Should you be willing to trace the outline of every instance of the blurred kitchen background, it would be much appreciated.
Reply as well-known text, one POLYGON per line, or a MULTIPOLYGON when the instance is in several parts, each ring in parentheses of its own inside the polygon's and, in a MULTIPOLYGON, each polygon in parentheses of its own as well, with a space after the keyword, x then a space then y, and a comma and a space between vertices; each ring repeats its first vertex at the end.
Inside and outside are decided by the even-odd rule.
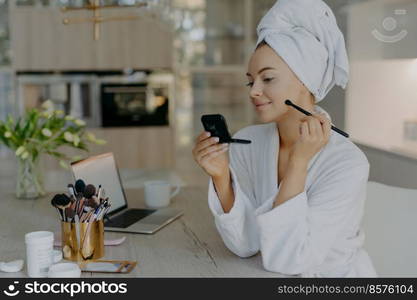
MULTIPOLYGON (((18 116, 28 108, 38 106, 49 98, 62 110, 84 120, 96 135, 109 141, 106 145, 93 147, 92 154, 113 150, 120 168, 173 168, 188 185, 206 186, 208 178, 194 162, 191 153, 194 139, 202 130, 200 116, 207 113, 220 113, 225 116, 232 134, 243 127, 257 122, 255 113, 249 99, 246 84, 246 64, 256 42, 256 25, 275 0, 102 0, 98 1, 76 0, 0 0, 0 118, 4 120, 9 113, 18 116), (111 7, 97 10, 87 9, 92 4, 111 7), (93 15, 104 18, 103 22, 93 23, 93 15)), ((327 0, 328 5, 332 8, 346 39, 351 65, 351 79, 347 91, 336 87, 320 104, 331 116, 336 126, 350 133, 352 140, 366 153, 371 165, 370 180, 401 187, 417 188, 417 0, 327 0)), ((14 163, 14 154, 4 147, 0 147, 0 170, 14 163)), ((45 159, 44 168, 59 168, 54 161, 45 159)), ((11 175, 2 171, 1 177, 11 175)))

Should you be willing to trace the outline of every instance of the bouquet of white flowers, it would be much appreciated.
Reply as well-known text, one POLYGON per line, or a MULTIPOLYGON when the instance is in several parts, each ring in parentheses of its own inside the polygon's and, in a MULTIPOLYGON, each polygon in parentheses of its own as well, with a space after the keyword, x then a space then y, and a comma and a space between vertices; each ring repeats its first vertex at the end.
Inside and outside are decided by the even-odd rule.
POLYGON ((65 168, 68 168, 68 162, 81 159, 81 156, 76 156, 70 157, 59 151, 62 146, 70 147, 86 151, 88 151, 87 143, 92 143, 101 145, 106 143, 104 140, 96 138, 93 134, 86 131, 86 124, 84 121, 65 114, 62 110, 55 110, 52 101, 48 100, 42 104, 42 109, 34 109, 28 110, 24 116, 15 120, 12 116, 8 116, 6 121, 0 121, 0 141, 15 152, 19 164, 16 191, 17 198, 35 198, 45 194, 42 181, 42 177, 39 170, 39 159, 41 154, 45 154, 50 155, 59 159, 60 165, 65 168))

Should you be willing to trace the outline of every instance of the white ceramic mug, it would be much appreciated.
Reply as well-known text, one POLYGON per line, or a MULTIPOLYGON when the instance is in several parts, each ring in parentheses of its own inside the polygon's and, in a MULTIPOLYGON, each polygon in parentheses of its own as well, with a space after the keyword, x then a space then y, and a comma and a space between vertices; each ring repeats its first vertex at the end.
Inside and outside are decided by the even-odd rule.
POLYGON ((177 195, 180 190, 180 185, 175 186, 175 190, 171 193, 171 189, 173 186, 168 182, 166 181, 156 180, 153 181, 148 181, 144 183, 145 195, 145 203, 147 207, 152 208, 159 208, 168 206, 170 203, 170 199, 177 195))

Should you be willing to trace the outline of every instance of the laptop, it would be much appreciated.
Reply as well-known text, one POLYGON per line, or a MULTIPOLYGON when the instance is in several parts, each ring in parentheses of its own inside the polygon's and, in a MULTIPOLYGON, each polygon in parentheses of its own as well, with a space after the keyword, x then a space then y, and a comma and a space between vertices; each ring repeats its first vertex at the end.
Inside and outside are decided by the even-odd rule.
POLYGON ((128 203, 126 198, 126 194, 122 185, 118 168, 113 153, 105 153, 100 155, 90 157, 86 159, 72 163, 71 167, 75 180, 81 179, 87 184, 93 184, 97 189, 100 184, 104 189, 105 193, 105 197, 109 197, 111 207, 107 214, 108 218, 105 219, 104 226, 105 231, 125 232, 147 234, 153 234, 182 215, 181 211, 169 207, 157 209, 128 208, 128 203))

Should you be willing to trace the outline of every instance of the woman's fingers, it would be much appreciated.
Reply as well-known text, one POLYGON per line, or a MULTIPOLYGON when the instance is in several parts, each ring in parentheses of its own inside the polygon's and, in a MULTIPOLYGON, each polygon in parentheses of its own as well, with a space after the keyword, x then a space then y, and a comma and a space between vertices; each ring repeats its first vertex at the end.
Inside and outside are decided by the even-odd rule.
POLYGON ((323 133, 321 127, 321 125, 319 119, 314 116, 311 116, 307 118, 308 128, 309 126, 309 132, 311 137, 315 137, 319 139, 323 138, 323 133))
POLYGON ((324 124, 323 123, 323 128, 326 139, 329 139, 331 133, 331 129, 332 125, 329 119, 326 118, 326 120, 324 124))
POLYGON ((208 133, 203 132, 196 138, 196 142, 192 151, 194 159, 199 166, 210 176, 215 176, 223 174, 228 168, 229 160, 227 152, 229 148, 229 144, 225 143, 219 144, 219 138, 210 137, 208 133))
POLYGON ((210 137, 211 135, 211 133, 206 131, 203 131, 202 133, 195 138, 195 145, 192 151, 193 153, 193 155, 195 155, 200 151, 206 147, 209 146, 214 143, 218 142, 219 139, 214 137, 210 137))
POLYGON ((319 120, 321 124, 323 124, 327 122, 330 122, 330 120, 326 117, 324 113, 320 113, 318 114, 314 114, 313 116, 319 120))
POLYGON ((322 126, 322 128, 323 134, 326 140, 330 137, 331 130, 331 126, 332 126, 330 121, 326 116, 324 113, 321 113, 317 115, 318 120, 319 119, 322 126))
POLYGON ((201 141, 197 144, 195 148, 196 154, 197 154, 207 148, 220 142, 218 137, 212 137, 201 141))
POLYGON ((192 150, 192 153, 194 157, 197 155, 197 150, 201 145, 200 143, 205 140, 208 139, 209 139, 210 133, 210 132, 203 131, 202 133, 195 138, 195 144, 192 150))
POLYGON ((309 130, 307 121, 303 121, 300 126, 300 133, 303 139, 306 139, 309 135, 309 130))
POLYGON ((211 133, 206 131, 202 131, 204 132, 200 133, 199 137, 198 135, 197 138, 195 140, 196 143, 198 143, 203 140, 208 138, 209 136, 210 138, 211 133))
POLYGON ((227 143, 225 144, 220 144, 214 145, 210 147, 208 147, 204 149, 198 153, 198 157, 202 158, 203 157, 213 152, 221 150, 224 148, 228 148, 229 145, 227 143))
POLYGON ((322 141, 326 142, 329 140, 331 132, 331 126, 332 126, 330 121, 324 113, 319 113, 321 114, 315 114, 313 115, 315 119, 319 122, 320 138, 322 141))
POLYGON ((195 144, 193 149, 192 151, 194 156, 196 154, 196 150, 200 145, 200 143, 204 140, 208 139, 210 135, 210 132, 203 131, 202 133, 195 138, 195 144))
POLYGON ((331 125, 332 127, 330 120, 322 113, 318 114, 314 114, 311 116, 307 117, 306 121, 303 122, 308 124, 308 131, 304 131, 308 133, 308 137, 312 137, 322 141, 328 141, 329 138, 331 133, 331 125))
POLYGON ((201 164, 205 164, 204 163, 213 159, 227 151, 229 148, 227 143, 226 145, 228 146, 221 147, 221 148, 211 152, 204 156, 200 159, 201 164))

